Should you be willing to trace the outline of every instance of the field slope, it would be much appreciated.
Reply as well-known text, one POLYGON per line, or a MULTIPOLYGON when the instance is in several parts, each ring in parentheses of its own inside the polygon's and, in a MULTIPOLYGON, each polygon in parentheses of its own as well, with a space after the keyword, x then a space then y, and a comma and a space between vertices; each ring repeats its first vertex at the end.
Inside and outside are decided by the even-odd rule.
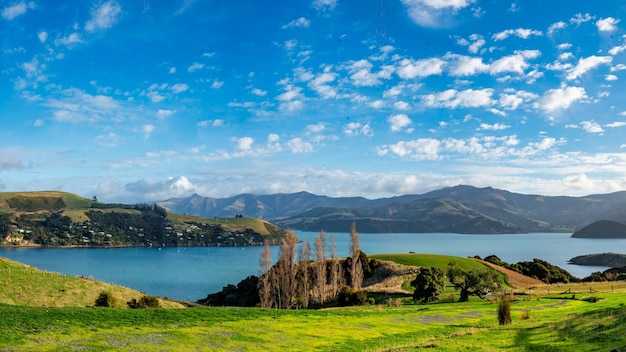
MULTIPOLYGON (((44 271, 0 257, 0 303, 13 305, 49 307, 66 307, 70 306, 81 307, 93 306, 98 295, 102 292, 109 292, 119 301, 119 307, 126 307, 126 303, 132 299, 139 299, 144 295, 135 290, 82 277, 65 276, 57 273, 44 271)), ((161 304, 165 307, 183 307, 180 304, 161 300, 161 304)))

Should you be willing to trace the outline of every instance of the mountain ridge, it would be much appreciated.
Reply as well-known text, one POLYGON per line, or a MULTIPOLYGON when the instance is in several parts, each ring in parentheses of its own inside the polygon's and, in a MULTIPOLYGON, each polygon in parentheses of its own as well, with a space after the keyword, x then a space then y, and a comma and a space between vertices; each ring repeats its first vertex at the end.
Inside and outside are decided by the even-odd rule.
POLYGON ((175 212, 209 217, 213 216, 227 217, 240 213, 246 216, 263 218, 284 228, 288 227, 296 230, 319 231, 347 231, 352 222, 356 222, 360 232, 429 232, 486 233, 555 232, 572 232, 595 221, 602 219, 625 222, 626 218, 626 197, 626 191, 577 197, 565 196, 547 196, 535 194, 521 194, 488 187, 480 188, 467 185, 460 185, 418 194, 410 194, 385 198, 369 199, 362 197, 341 197, 335 198, 304 192, 261 195, 243 194, 225 198, 212 198, 195 195, 185 198, 174 198, 156 203, 175 212), (194 203, 203 205, 198 207, 194 203))

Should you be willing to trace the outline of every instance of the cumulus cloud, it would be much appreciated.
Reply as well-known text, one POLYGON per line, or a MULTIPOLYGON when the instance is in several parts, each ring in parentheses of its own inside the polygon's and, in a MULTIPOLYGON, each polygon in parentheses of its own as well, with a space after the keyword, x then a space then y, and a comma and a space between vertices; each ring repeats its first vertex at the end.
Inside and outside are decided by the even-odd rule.
POLYGON ((3 19, 10 21, 21 15, 25 14, 28 10, 35 9, 35 3, 31 1, 29 2, 21 1, 6 7, 2 10, 1 15, 3 19))
POLYGON ((169 88, 175 93, 181 93, 186 91, 190 88, 189 87, 187 84, 181 83, 177 83, 173 85, 169 88))
POLYGON ((552 35, 554 32, 560 29, 563 29, 567 27, 567 25, 565 22, 559 21, 560 22, 553 23, 553 24, 549 26, 547 33, 548 35, 552 35))
POLYGON ((463 9, 474 3, 474 0, 402 0, 402 3, 406 6, 409 16, 417 25, 434 28, 450 26, 452 22, 451 19, 458 11, 463 9))
POLYGON ((527 39, 531 36, 542 36, 543 32, 536 30, 527 29, 521 28, 516 29, 510 29, 499 32, 493 35, 492 38, 495 41, 499 41, 504 40, 510 36, 513 35, 523 39, 527 39))
POLYGON ((362 135, 370 137, 374 135, 374 133, 369 123, 352 122, 347 124, 343 126, 343 133, 348 136, 355 136, 362 135))
POLYGON ((337 4, 337 0, 314 0, 312 4, 313 8, 317 10, 324 11, 333 11, 337 4))
POLYGON ((620 21, 621 20, 610 17, 606 17, 608 18, 603 18, 597 21, 596 25, 599 31, 604 32, 611 32, 617 30, 617 26, 616 26, 620 21))
POLYGON ((66 46, 70 47, 76 44, 84 42, 81 38, 79 33, 75 32, 72 33, 65 36, 63 36, 56 38, 54 42, 56 46, 66 46))
POLYGON ((106 29, 112 27, 117 21, 120 14, 122 10, 120 5, 115 1, 110 0, 98 6, 93 8, 91 12, 91 19, 85 23, 85 31, 92 32, 97 30, 106 29))
POLYGON ((454 89, 450 89, 445 91, 437 93, 422 96, 422 101, 425 106, 430 107, 460 108, 463 107, 484 107, 491 106, 493 103, 492 97, 493 93, 493 89, 481 89, 477 90, 471 89, 460 91, 454 89))
POLYGON ((248 151, 252 149, 252 146, 254 142, 254 139, 250 137, 245 137, 239 138, 233 137, 232 136, 231 141, 235 143, 236 147, 239 151, 248 151))
POLYGON ((187 68, 187 71, 190 72, 194 72, 199 70, 203 68, 204 68, 205 65, 201 63, 195 62, 187 68))
POLYGON ((408 59, 404 59, 399 62, 396 72, 399 77, 403 79, 412 79, 418 77, 425 77, 433 75, 441 75, 443 71, 444 61, 438 58, 431 58, 427 59, 415 60, 408 59))
POLYGON ((455 54, 447 54, 444 58, 448 60, 447 65, 449 70, 449 74, 453 76, 471 76, 480 73, 489 71, 490 66, 482 62, 482 58, 477 57, 473 57, 455 54))
POLYGON ((509 72, 515 72, 513 73, 523 74, 530 65, 527 60, 534 59, 540 56, 541 52, 537 50, 520 50, 522 51, 517 51, 512 55, 506 56, 499 59, 491 63, 489 67, 490 74, 497 74, 509 72))
POLYGON ((164 119, 169 117, 176 113, 176 110, 159 109, 157 112, 157 117, 160 119, 164 119))
POLYGON ((373 65, 370 61, 363 59, 350 63, 347 67, 350 77, 351 82, 356 86, 374 86, 382 84, 381 79, 389 79, 393 71, 393 66, 385 66, 378 72, 372 72, 373 65))
POLYGON ((294 27, 302 27, 306 28, 310 26, 310 20, 306 19, 305 17, 301 17, 284 25, 280 27, 283 29, 286 29, 294 27))
POLYGON ((597 56, 593 55, 586 58, 581 58, 573 69, 571 69, 566 78, 569 80, 577 79, 585 73, 590 70, 604 64, 609 64, 613 61, 611 56, 597 56))
POLYGON ((552 89, 545 92, 543 96, 539 98, 535 106, 547 112, 561 109, 565 109, 575 102, 586 98, 586 90, 582 87, 563 87, 565 88, 552 89))
POLYGON ((571 23, 575 23, 578 27, 579 26, 583 23, 587 22, 594 19, 595 17, 596 16, 592 16, 588 13, 582 14, 583 13, 578 13, 572 18, 570 20, 571 23))
POLYGON ((390 116, 387 120, 387 121, 390 125, 390 127, 391 131, 395 132, 399 132, 405 130, 405 126, 406 127, 412 124, 412 120, 405 114, 398 114, 390 116))
POLYGON ((591 133, 603 133, 604 131, 601 126, 597 122, 593 121, 582 121, 580 125, 586 132, 591 133))
MULTIPOLYGON (((121 191, 129 194, 129 198, 134 198, 149 201, 155 201, 168 199, 174 197, 187 197, 198 191, 196 187, 186 176, 181 176, 177 177, 172 177, 165 180, 141 180, 131 183, 126 184, 121 191)), ((110 184, 101 184, 98 189, 103 191, 107 188, 114 187, 110 184)), ((98 192, 104 194, 109 192, 98 192)))
POLYGON ((481 123, 480 126, 480 130, 497 131, 503 130, 507 129, 511 127, 510 125, 501 124, 499 123, 491 124, 481 123))

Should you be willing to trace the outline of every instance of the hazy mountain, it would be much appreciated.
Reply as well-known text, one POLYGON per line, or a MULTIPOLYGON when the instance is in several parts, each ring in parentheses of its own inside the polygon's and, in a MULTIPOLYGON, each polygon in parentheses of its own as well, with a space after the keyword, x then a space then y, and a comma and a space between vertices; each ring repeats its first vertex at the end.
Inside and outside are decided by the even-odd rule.
POLYGON ((580 197, 556 197, 518 194, 489 187, 455 186, 422 194, 370 200, 361 197, 335 198, 320 196, 305 192, 257 196, 245 194, 227 198, 209 198, 196 195, 159 202, 160 205, 175 212, 208 217, 233 217, 238 214, 248 217, 259 217, 273 222, 280 226, 301 230, 317 231, 322 230, 347 232, 352 222, 356 221, 359 232, 444 232, 467 233, 566 232, 573 231, 597 220, 626 221, 626 192, 580 197))

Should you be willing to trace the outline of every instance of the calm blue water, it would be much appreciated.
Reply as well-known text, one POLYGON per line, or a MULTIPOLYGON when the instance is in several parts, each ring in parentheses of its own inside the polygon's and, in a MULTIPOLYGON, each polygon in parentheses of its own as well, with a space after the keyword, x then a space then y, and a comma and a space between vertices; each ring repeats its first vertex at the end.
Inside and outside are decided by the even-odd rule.
MULTIPOLYGON (((193 248, 165 248, 161 250, 150 248, 82 249, 18 249, 0 248, 0 255, 41 269, 71 275, 82 275, 104 281, 130 287, 152 295, 196 301, 230 283, 235 284, 248 275, 259 275, 261 247, 230 248, 220 247, 197 247, 193 248)), ((626 239, 574 239, 568 234, 545 233, 504 235, 437 234, 360 234, 361 249, 367 254, 384 253, 405 253, 409 252, 453 255, 462 257, 478 255, 482 257, 494 254, 507 262, 513 263, 540 258, 565 269, 579 278, 606 268, 569 265, 566 260, 578 255, 607 252, 626 253, 626 239)), ((346 256, 349 251, 349 233, 334 234, 338 256, 346 256)), ((313 239, 318 233, 296 232, 299 238, 313 244, 313 239)), ((272 247, 272 253, 275 259, 279 248, 272 247)))

